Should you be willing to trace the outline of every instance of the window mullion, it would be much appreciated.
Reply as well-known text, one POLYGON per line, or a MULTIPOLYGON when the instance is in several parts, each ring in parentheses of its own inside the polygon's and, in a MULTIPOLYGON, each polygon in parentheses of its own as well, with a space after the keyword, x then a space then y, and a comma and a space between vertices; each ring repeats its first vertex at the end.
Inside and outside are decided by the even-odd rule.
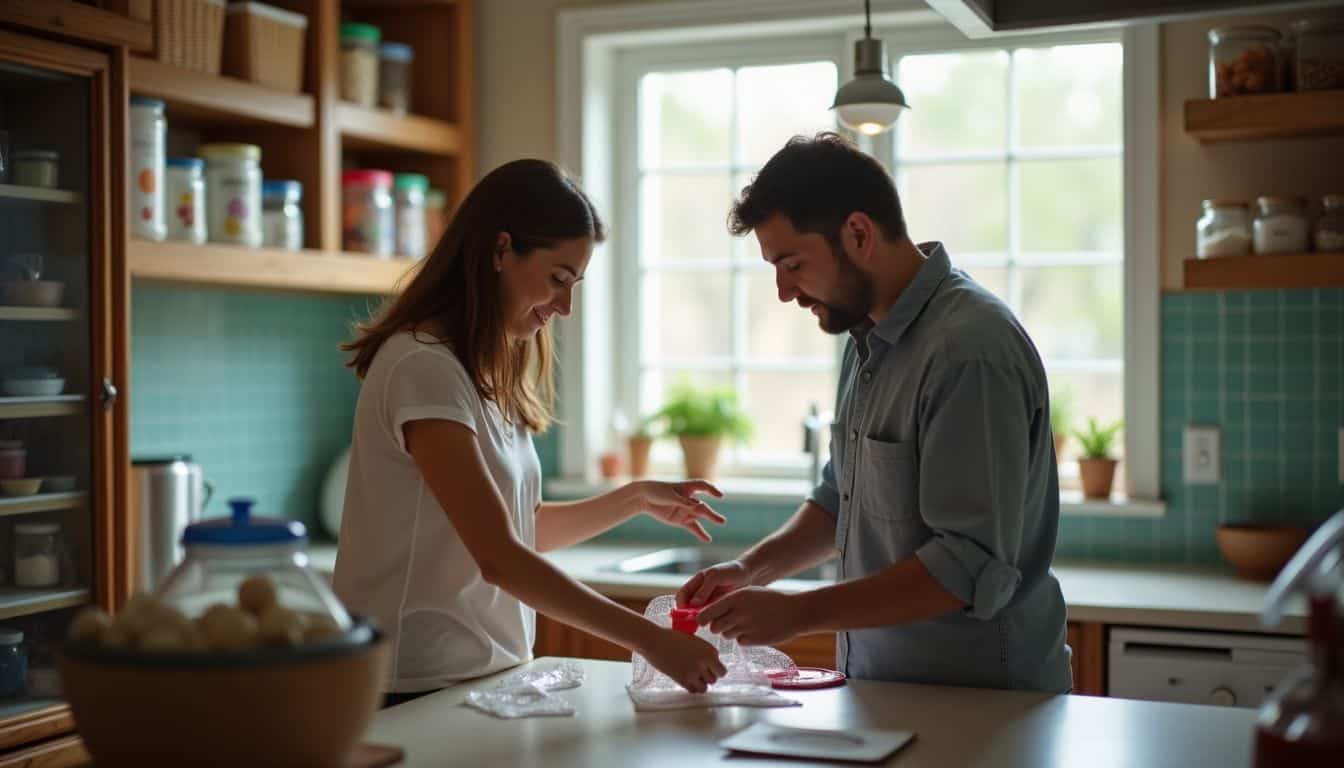
POLYGON ((1008 242, 1007 265, 1006 269, 1007 301, 1010 307, 1020 318, 1024 315, 1021 267, 1018 260, 1021 247, 1021 235, 1019 221, 1021 214, 1019 164, 1015 156, 1018 142, 1015 57, 1011 50, 1008 54, 1005 82, 1006 130, 1005 177, 1007 209, 1006 223, 1008 242))

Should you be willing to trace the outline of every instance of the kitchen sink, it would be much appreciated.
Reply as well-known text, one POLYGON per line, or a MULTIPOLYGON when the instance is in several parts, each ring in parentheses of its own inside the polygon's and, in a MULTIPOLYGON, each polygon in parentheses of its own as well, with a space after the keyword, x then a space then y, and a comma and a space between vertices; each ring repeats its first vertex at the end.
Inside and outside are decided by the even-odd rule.
MULTIPOLYGON (((679 547, 659 550, 631 557, 605 567, 603 570, 632 574, 679 575, 689 577, 702 569, 734 558, 740 551, 702 547, 679 547)), ((833 561, 801 572, 790 578, 803 580, 834 581, 838 572, 837 564, 833 561)))

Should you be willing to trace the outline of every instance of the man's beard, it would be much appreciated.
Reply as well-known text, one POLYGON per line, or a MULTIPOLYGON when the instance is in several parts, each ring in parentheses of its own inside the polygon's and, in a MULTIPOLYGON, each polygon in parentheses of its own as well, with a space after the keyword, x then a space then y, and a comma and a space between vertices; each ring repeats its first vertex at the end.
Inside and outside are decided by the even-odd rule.
POLYGON ((830 302, 823 302, 807 297, 799 302, 806 309, 818 304, 823 308, 819 318, 820 328, 826 333, 834 335, 847 332, 863 323, 872 304, 872 284, 866 277, 848 258, 839 245, 831 244, 831 250, 838 263, 838 276, 835 290, 838 297, 830 302))

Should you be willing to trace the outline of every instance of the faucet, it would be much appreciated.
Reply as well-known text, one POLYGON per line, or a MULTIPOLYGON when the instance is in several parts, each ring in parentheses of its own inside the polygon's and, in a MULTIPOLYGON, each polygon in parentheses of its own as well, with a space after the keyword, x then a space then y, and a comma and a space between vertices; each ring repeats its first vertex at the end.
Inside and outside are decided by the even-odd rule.
POLYGON ((813 486, 819 485, 821 481, 822 467, 821 457, 824 435, 833 421, 833 413, 820 413, 817 402, 811 402, 807 416, 802 420, 803 434, 803 452, 810 454, 810 478, 813 486))

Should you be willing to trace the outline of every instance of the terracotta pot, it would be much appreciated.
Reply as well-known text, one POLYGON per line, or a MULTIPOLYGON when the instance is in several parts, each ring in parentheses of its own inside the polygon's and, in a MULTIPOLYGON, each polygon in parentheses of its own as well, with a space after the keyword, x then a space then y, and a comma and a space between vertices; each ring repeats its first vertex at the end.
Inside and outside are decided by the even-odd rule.
POLYGON ((1088 499, 1105 499, 1110 497, 1115 470, 1119 461, 1111 459, 1082 458, 1078 460, 1084 495, 1088 499))
POLYGON ((1057 462, 1063 458, 1063 450, 1067 442, 1067 433, 1053 432, 1053 440, 1056 460, 1057 462))
POLYGON ((632 478, 641 478, 647 475, 651 448, 654 441, 652 437, 644 436, 630 436, 628 440, 630 474, 632 478))
POLYGON ((1287 525, 1220 525, 1216 530, 1216 540, 1223 557, 1241 577, 1261 581, 1271 581, 1308 538, 1310 532, 1303 528, 1287 525))
POLYGON ((716 436, 698 437, 680 436, 679 439, 683 452, 687 478, 713 479, 716 475, 719 452, 723 438, 716 436))
POLYGON ((610 452, 599 454, 599 471, 601 476, 606 479, 612 479, 621 476, 624 468, 624 458, 620 453, 610 452))

